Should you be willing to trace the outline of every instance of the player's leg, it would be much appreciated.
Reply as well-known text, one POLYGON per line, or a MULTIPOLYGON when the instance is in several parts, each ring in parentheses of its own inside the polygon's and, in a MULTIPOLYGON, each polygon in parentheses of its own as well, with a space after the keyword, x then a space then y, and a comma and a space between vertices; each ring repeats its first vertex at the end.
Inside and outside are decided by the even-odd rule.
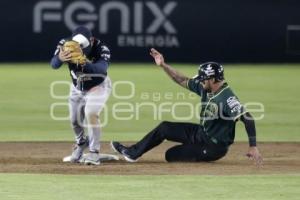
POLYGON ((184 144, 188 144, 199 143, 199 139, 197 137, 197 133, 199 125, 191 123, 185 123, 169 122, 165 121, 160 123, 157 127, 150 132, 141 140, 135 144, 129 147, 125 147, 117 142, 111 144, 113 148, 120 153, 125 153, 128 158, 130 158, 126 160, 135 160, 146 152, 163 142, 165 140, 177 142, 184 144))
POLYGON ((85 102, 84 97, 81 91, 78 90, 72 85, 70 90, 69 107, 71 126, 73 130, 74 131, 76 144, 73 150, 71 155, 64 158, 63 161, 66 162, 80 162, 80 160, 83 154, 84 149, 88 146, 88 141, 86 137, 85 137, 83 125, 84 115, 84 110, 85 102))
POLYGON ((82 144, 86 142, 86 139, 84 133, 83 120, 84 122, 84 114, 85 100, 83 95, 81 91, 77 90, 72 84, 70 91, 69 106, 70 118, 71 122, 71 126, 75 134, 75 138, 76 142, 78 145, 82 144))
POLYGON ((214 161, 219 159, 226 155, 227 151, 227 148, 221 146, 213 145, 207 145, 191 144, 188 144, 184 145, 179 145, 172 147, 166 151, 165 156, 166 161, 171 162, 193 162, 210 161, 214 161))
MULTIPOLYGON (((97 157, 96 153, 97 154, 98 154, 100 150, 100 137, 101 133, 99 117, 101 110, 104 108, 105 104, 109 97, 111 90, 111 82, 109 78, 110 77, 107 77, 104 82, 100 85, 93 88, 87 93, 86 98, 85 114, 87 123, 89 142, 89 147, 90 153, 95 153, 95 155, 92 155, 97 157)), ((89 164, 93 164, 95 163, 91 163, 89 164)))

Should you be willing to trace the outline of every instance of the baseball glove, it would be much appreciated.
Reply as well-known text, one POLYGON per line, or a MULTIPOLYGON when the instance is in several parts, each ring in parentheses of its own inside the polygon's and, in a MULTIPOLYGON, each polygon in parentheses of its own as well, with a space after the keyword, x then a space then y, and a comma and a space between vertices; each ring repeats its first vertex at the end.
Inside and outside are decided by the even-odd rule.
POLYGON ((66 41, 63 46, 63 51, 69 51, 71 55, 71 60, 68 62, 79 65, 83 65, 86 64, 87 60, 86 56, 84 55, 80 46, 78 42, 71 40, 70 41, 66 41))

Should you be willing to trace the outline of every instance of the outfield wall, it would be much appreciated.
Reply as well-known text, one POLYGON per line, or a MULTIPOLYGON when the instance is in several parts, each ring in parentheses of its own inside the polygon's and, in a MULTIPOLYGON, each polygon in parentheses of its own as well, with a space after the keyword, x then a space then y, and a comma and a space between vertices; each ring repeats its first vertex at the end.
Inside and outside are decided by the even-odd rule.
POLYGON ((61 37, 68 36, 71 30, 78 25, 85 25, 92 29, 94 34, 108 44, 112 51, 113 61, 131 62, 150 61, 148 54, 148 49, 154 47, 161 49, 171 62, 200 62, 211 60, 222 62, 300 62, 300 1, 294 0, 215 0, 158 0, 154 1, 130 0, 103 1, 99 0, 76 1, 58 0, 51 1, 33 0, 10 0, 0 2, 1 12, 1 44, 0 48, 1 54, 0 60, 5 62, 12 61, 46 61, 50 59, 57 43, 61 37))

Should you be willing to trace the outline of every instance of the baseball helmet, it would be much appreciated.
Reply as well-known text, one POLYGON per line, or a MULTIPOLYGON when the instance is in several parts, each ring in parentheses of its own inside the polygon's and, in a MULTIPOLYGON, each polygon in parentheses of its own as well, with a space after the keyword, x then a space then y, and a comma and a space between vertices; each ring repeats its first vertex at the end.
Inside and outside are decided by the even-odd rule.
POLYGON ((214 62, 207 62, 202 64, 201 64, 198 69, 198 75, 194 78, 196 78, 200 81, 203 82, 204 80, 208 80, 212 78, 215 78, 216 81, 220 81, 224 80, 224 69, 222 65, 218 63, 214 62))
POLYGON ((82 49, 84 54, 86 55, 90 53, 91 49, 91 43, 90 39, 92 36, 92 35, 91 31, 87 28, 83 26, 78 26, 72 33, 72 40, 73 40, 79 43, 82 49))

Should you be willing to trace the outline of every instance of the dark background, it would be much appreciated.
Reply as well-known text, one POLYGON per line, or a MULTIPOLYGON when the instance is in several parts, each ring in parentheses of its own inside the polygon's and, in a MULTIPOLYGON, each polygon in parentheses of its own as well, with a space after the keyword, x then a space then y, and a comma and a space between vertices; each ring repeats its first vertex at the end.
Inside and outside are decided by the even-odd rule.
MULTIPOLYGON (((99 34, 99 19, 95 21, 94 35, 107 43, 112 52, 112 60, 118 62, 140 62, 149 61, 148 51, 151 47, 146 45, 139 47, 135 46, 119 47, 117 41, 118 35, 143 36, 174 36, 178 39, 179 47, 163 47, 157 46, 166 56, 170 62, 201 62, 211 60, 225 62, 300 62, 300 27, 300 11, 300 1, 292 0, 188 0, 174 0, 177 4, 173 11, 167 16, 167 20, 175 27, 177 34, 169 34, 162 26, 154 34, 147 34, 144 28, 141 34, 134 33, 132 26, 133 21, 133 8, 136 1, 128 0, 126 1, 117 1, 126 5, 130 11, 130 32, 126 34, 120 33, 120 13, 116 10, 111 11, 109 15, 109 30, 107 34, 99 34)), ((47 61, 51 58, 57 43, 61 38, 69 35, 70 31, 63 21, 57 22, 42 22, 42 32, 36 34, 33 30, 34 7, 40 0, 10 0, 0 2, 1 35, 0 40, 1 62, 18 62, 47 61)), ((144 27, 149 26, 155 18, 151 11, 146 6, 147 1, 137 1, 143 4, 144 27)), ((90 0, 86 2, 96 7, 94 13, 99 18, 99 12, 101 6, 109 1, 90 0)), ((62 8, 56 11, 62 13, 73 1, 58 0, 62 3, 62 8)), ((157 0, 156 3, 162 10, 167 3, 173 1, 157 0)), ((76 22, 76 13, 86 12, 79 9, 75 12, 73 17, 76 22)))

